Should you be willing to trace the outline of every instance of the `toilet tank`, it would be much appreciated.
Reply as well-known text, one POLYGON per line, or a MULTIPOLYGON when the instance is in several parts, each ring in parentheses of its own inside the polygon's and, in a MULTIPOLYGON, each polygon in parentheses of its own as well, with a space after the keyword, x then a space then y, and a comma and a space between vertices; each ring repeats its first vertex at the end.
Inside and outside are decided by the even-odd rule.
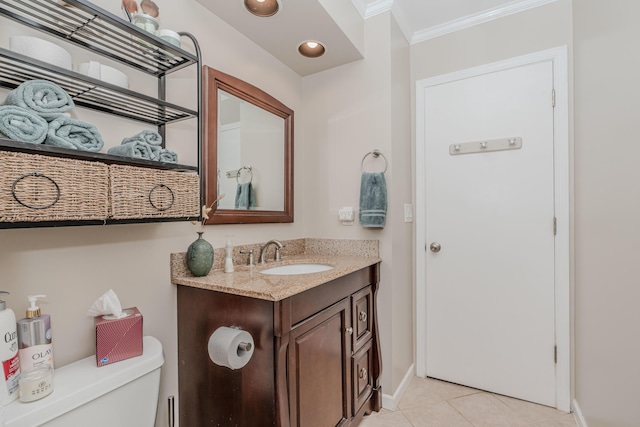
POLYGON ((160 373, 164 360, 161 343, 155 337, 145 336, 143 340, 143 355, 101 367, 96 366, 95 355, 54 370, 54 391, 48 396, 35 402, 23 403, 17 400, 5 407, 5 427, 35 427, 39 426, 54 427, 153 427, 155 422, 159 389, 160 373))

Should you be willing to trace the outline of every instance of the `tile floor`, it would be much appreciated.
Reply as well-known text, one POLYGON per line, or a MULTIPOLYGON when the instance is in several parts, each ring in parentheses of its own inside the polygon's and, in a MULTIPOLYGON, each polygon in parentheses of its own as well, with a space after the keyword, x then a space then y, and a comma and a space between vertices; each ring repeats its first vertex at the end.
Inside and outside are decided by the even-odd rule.
POLYGON ((514 427, 518 426, 543 427, 576 427, 576 423, 572 414, 567 414, 555 409, 442 381, 431 379, 414 377, 407 391, 395 411, 384 410, 366 417, 359 427, 514 427))

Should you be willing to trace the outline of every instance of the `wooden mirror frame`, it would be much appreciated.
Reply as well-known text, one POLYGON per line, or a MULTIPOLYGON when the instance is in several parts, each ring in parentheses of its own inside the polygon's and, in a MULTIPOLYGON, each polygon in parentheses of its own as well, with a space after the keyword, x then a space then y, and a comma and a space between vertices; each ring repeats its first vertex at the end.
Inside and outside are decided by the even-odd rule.
MULTIPOLYGON (((277 223, 288 223, 294 221, 293 208, 293 134, 294 112, 275 98, 258 88, 244 81, 204 65, 203 70, 203 114, 204 118, 202 156, 203 162, 202 169, 203 203, 209 208, 218 196, 217 192, 218 176, 217 172, 218 148, 218 88, 284 119, 284 207, 284 211, 219 209, 215 203, 205 224, 277 223)), ((225 195, 225 197, 233 197, 236 195, 225 195)))

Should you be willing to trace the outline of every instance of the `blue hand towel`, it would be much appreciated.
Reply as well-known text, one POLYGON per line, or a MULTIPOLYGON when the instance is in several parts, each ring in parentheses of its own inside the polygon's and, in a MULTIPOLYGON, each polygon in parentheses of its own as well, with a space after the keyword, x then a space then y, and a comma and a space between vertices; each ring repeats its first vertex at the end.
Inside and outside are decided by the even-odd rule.
POLYGON ((157 156, 157 160, 161 162, 172 163, 178 163, 178 157, 176 153, 170 150, 166 149, 162 149, 158 151, 157 156))
POLYGON ((384 174, 379 172, 373 173, 363 172, 361 178, 360 201, 359 219, 362 226, 368 228, 384 228, 386 220, 387 200, 387 192, 384 174))
POLYGON ((235 209, 248 209, 256 207, 255 194, 251 182, 248 183, 238 184, 236 193, 235 202, 235 209))
POLYGON ((4 105, 13 105, 30 109, 46 119, 51 120, 72 109, 75 105, 72 99, 67 92, 57 85, 47 80, 31 80, 23 83, 9 93, 4 101, 4 105))
POLYGON ((145 142, 150 145, 155 146, 161 146, 163 140, 161 136, 158 132, 148 130, 144 130, 131 137, 125 138, 123 139, 122 144, 130 142, 134 140, 140 140, 145 142))
POLYGON ((104 147, 104 142, 101 135, 95 126, 89 123, 63 116, 60 116, 49 123, 48 133, 44 143, 47 145, 93 152, 98 152, 104 147))
POLYGON ((46 120, 30 110, 16 106, 0 106, 0 137, 6 137, 13 140, 36 144, 42 143, 46 139, 48 128, 48 124, 46 120))
POLYGON ((140 140, 134 140, 131 142, 125 143, 121 145, 109 148, 107 153, 110 154, 133 158, 137 159, 152 160, 156 160, 156 152, 155 148, 140 140))

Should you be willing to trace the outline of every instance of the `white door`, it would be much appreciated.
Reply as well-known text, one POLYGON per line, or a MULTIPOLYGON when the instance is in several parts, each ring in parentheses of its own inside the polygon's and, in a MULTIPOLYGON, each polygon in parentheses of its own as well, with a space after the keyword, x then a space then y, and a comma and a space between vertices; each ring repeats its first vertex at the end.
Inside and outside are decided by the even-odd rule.
POLYGON ((553 69, 550 61, 498 71, 427 88, 425 93, 426 207, 426 242, 441 245, 439 253, 426 249, 426 372, 428 376, 551 406, 556 406, 554 303, 554 149, 552 92, 553 84, 553 69), (492 152, 491 147, 502 138, 522 138, 522 148, 492 152), (450 145, 459 144, 465 150, 472 141, 474 153, 450 155, 450 145), (487 150, 479 147, 482 141, 489 141, 487 150))

